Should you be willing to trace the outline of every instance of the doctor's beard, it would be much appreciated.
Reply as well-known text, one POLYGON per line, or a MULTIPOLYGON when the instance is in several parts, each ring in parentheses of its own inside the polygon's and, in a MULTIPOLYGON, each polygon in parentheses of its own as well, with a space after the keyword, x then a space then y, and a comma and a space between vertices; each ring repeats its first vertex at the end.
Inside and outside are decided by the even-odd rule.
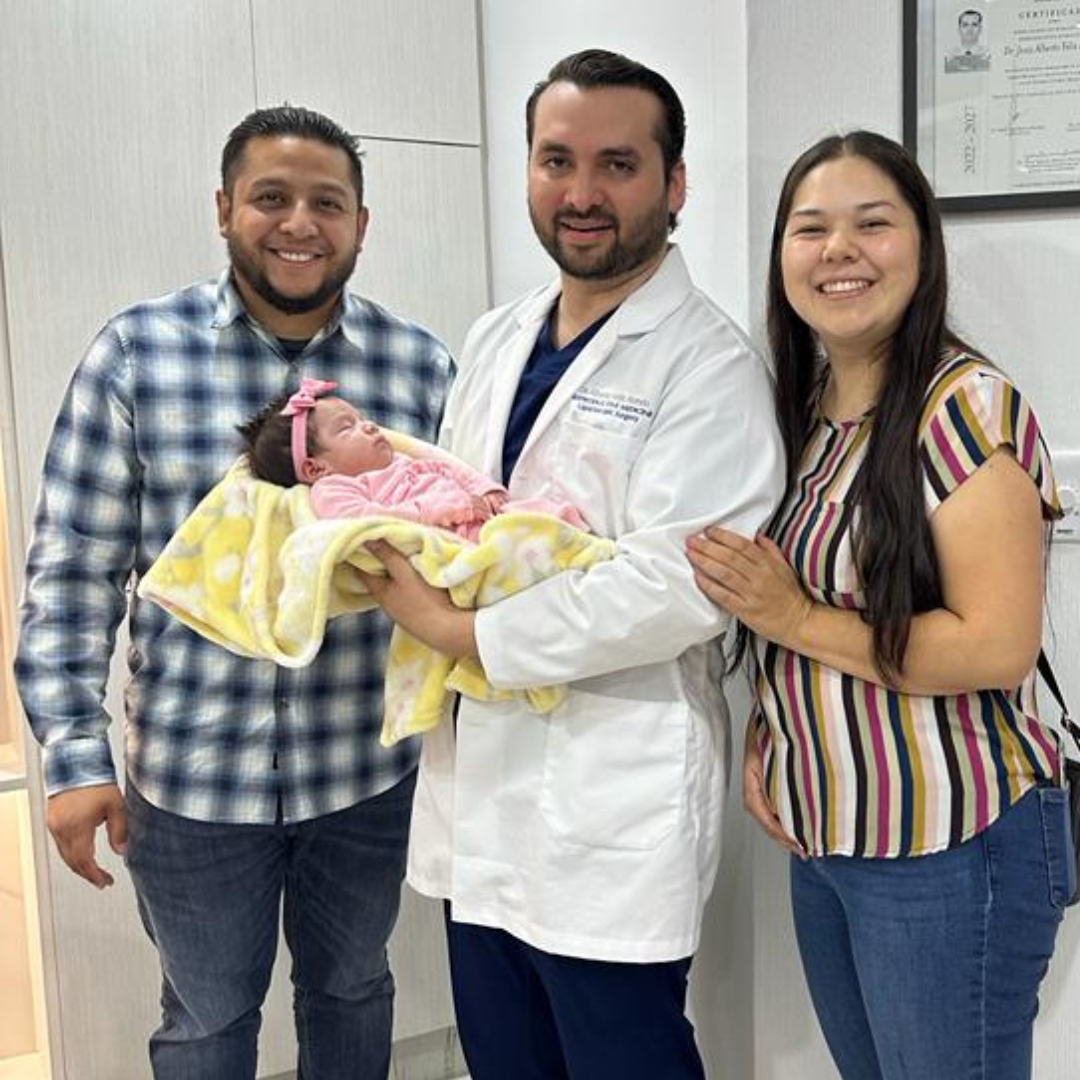
POLYGON ((596 208, 583 213, 563 211, 555 215, 550 225, 542 223, 530 203, 529 212, 534 230, 541 244, 557 265, 568 276, 583 280, 601 280, 626 275, 651 260, 667 246, 669 235, 669 210, 666 198, 623 228, 618 218, 609 211, 596 208), (605 222, 612 227, 607 245, 599 250, 577 250, 563 244, 559 229, 560 224, 575 221, 605 222))

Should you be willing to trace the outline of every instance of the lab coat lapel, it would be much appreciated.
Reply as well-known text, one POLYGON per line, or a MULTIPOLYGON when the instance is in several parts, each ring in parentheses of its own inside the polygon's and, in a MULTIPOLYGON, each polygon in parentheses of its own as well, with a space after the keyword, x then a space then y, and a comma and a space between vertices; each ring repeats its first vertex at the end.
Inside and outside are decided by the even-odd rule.
POLYGON ((485 433, 482 469, 487 475, 498 477, 502 475, 502 453, 506 427, 523 370, 528 360, 547 314, 559 295, 560 287, 557 280, 537 294, 521 302, 513 314, 518 328, 498 350, 495 365, 485 433))
POLYGON ((617 315, 608 321, 585 347, 551 391, 530 431, 521 453, 523 458, 533 445, 558 418, 575 393, 581 388, 608 357, 619 336, 617 315))
MULTIPOLYGON (((665 259, 646 283, 625 299, 619 309, 582 351, 552 390, 534 424, 522 449, 521 458, 525 457, 545 431, 554 424, 573 396, 605 362, 620 339, 639 336, 651 332, 682 304, 694 286, 678 247, 672 243, 665 259)), ((500 475, 502 448, 506 424, 520 378, 542 324, 561 291, 557 281, 538 296, 523 302, 516 314, 521 329, 500 352, 486 441, 486 467, 490 475, 500 475)))
POLYGON ((671 244, 668 254, 651 278, 624 300, 621 306, 582 351, 551 392, 529 434, 521 452, 523 458, 543 432, 554 423, 573 396, 608 358, 620 338, 636 337, 651 332, 681 305, 693 287, 687 268, 677 247, 671 244))

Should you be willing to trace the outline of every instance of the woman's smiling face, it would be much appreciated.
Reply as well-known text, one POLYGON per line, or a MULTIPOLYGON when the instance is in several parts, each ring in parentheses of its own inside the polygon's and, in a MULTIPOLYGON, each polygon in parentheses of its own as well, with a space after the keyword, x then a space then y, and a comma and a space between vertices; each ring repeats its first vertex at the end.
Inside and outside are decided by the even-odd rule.
POLYGON ((865 158, 845 155, 825 162, 810 171, 796 190, 782 239, 781 268, 784 290, 789 303, 815 333, 833 359, 846 354, 857 360, 877 356, 893 337, 915 293, 919 281, 921 236, 916 216, 889 176, 865 158))

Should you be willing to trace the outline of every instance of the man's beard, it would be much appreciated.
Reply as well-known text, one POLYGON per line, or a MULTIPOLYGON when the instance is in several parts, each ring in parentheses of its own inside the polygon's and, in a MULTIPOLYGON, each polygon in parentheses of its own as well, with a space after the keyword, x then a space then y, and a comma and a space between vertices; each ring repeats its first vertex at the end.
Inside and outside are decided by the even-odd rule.
POLYGON ((620 234, 619 220, 609 211, 594 209, 582 214, 566 211, 556 214, 550 228, 541 223, 530 204, 529 211, 534 230, 543 247, 561 270, 569 276, 582 280, 603 280, 625 276, 649 261, 665 247, 669 234, 669 211, 666 200, 659 203, 644 217, 638 219, 624 238, 620 234), (587 251, 575 252, 562 245, 559 226, 564 222, 586 221, 593 223, 602 222, 612 227, 612 242, 605 252, 595 254, 587 251))
POLYGON ((301 296, 291 296, 283 294, 274 287, 265 273, 248 255, 240 245, 231 238, 226 241, 231 265, 260 298, 282 313, 288 315, 304 314, 316 310, 341 292, 354 270, 357 258, 356 252, 324 280, 314 292, 301 296))

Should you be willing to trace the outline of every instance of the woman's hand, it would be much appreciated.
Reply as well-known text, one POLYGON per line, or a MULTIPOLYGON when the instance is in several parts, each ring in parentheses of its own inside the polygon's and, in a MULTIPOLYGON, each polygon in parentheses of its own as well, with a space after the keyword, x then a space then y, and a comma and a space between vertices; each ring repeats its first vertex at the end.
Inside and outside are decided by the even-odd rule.
MULTIPOLYGON (((1007 448, 999 448, 932 514, 930 525, 942 591, 942 606, 912 615, 908 647, 892 688, 915 695, 953 695, 986 688, 1016 688, 1028 676, 1038 656, 1043 620, 1044 529, 1039 488, 1007 448)), ((687 541, 687 552, 702 592, 761 636, 814 661, 864 680, 886 685, 874 652, 873 629, 859 611, 812 602, 803 590, 774 542, 761 538, 753 542, 716 526, 687 541)))
POLYGON ((412 566, 408 559, 385 541, 378 540, 366 544, 368 550, 380 560, 386 569, 386 576, 358 571, 369 593, 392 620, 428 646, 450 657, 478 656, 474 630, 475 613, 455 607, 447 591, 430 586, 412 566))
POLYGON ((813 601, 806 595, 778 546, 769 538, 762 536, 752 540, 718 526, 712 526, 703 533, 687 540, 687 555, 694 568, 697 585, 712 601, 731 613, 755 633, 784 646, 791 646, 798 630, 813 608, 813 601))
POLYGON ((806 853, 795 839, 785 832, 766 792, 763 761, 757 738, 756 722, 752 719, 747 725, 744 747, 743 772, 743 806, 771 839, 787 850, 803 859, 807 858, 806 853))

